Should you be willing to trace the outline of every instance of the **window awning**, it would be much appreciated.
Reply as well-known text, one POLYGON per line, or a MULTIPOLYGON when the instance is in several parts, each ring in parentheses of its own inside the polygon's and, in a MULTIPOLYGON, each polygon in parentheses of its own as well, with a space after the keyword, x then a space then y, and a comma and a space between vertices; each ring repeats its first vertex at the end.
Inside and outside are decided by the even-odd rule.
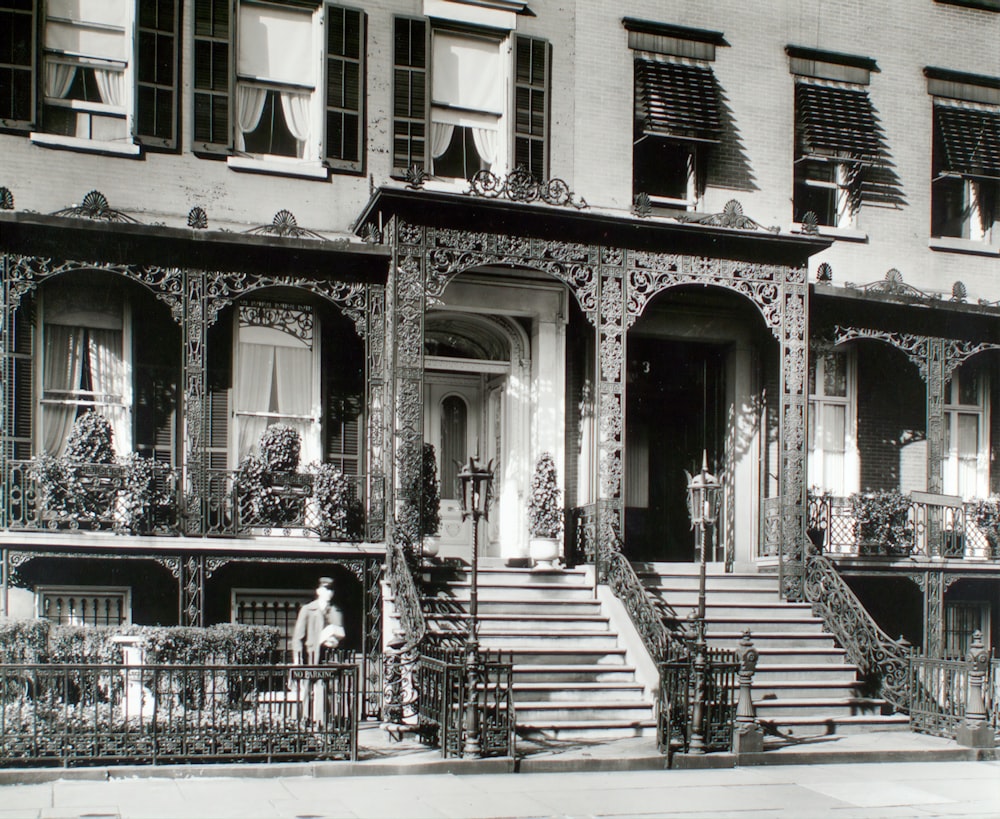
POLYGON ((935 109, 935 125, 938 132, 940 151, 937 161, 941 164, 941 170, 968 176, 1000 178, 1000 112, 938 105, 935 109))
POLYGON ((638 59, 635 63, 635 102, 636 118, 641 124, 642 132, 646 135, 711 142, 718 142, 722 133, 720 105, 713 71, 708 67, 686 64, 638 59))
POLYGON ((878 160, 882 153, 878 122, 868 94, 866 90, 798 83, 796 87, 796 112, 797 134, 800 152, 805 155, 847 157, 870 162, 878 160))

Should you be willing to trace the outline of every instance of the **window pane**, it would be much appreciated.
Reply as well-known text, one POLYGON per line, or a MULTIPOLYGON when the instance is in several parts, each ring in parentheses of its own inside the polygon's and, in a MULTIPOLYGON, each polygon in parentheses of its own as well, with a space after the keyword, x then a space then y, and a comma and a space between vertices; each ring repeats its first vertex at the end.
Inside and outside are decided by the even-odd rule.
POLYGON ((633 161, 634 191, 654 196, 687 201, 688 195, 689 163, 692 151, 686 144, 653 137, 641 138, 634 148, 633 161))
POLYGON ((441 407, 441 456, 440 463, 441 481, 440 486, 442 499, 457 499, 457 476, 460 466, 467 462, 467 408, 464 401, 456 396, 450 396, 443 401, 441 407))
POLYGON ((823 391, 825 396, 842 397, 847 397, 847 362, 845 353, 832 352, 824 355, 823 359, 824 371, 824 384, 823 391))
POLYGON ((846 421, 846 407, 842 405, 828 405, 823 405, 822 420, 822 446, 826 453, 836 452, 843 453, 845 449, 846 421))
POLYGON ((970 369, 964 369, 959 371, 958 383, 959 387, 958 404, 969 406, 969 405, 976 406, 979 404, 978 373, 970 369))

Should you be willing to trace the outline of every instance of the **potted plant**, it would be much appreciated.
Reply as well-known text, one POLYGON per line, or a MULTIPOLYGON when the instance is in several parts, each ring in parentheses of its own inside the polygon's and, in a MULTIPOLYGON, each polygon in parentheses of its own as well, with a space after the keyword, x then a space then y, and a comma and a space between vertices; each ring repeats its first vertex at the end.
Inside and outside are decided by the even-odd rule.
POLYGON ((985 537, 989 546, 989 558, 1000 558, 1000 497, 994 495, 987 498, 973 501, 972 510, 976 526, 985 537))
POLYGON ((242 459, 238 468, 236 480, 241 519, 244 524, 264 527, 298 525, 303 513, 303 482, 296 472, 300 462, 301 438, 295 427, 275 423, 266 428, 259 439, 258 453, 251 453, 242 459))
POLYGON ((851 496, 851 506, 855 524, 855 533, 861 554, 907 555, 912 551, 914 531, 909 519, 912 500, 895 489, 889 490, 868 491, 851 496))
POLYGON ((420 532, 422 547, 422 556, 434 559, 440 549, 440 539, 439 534, 441 522, 440 513, 440 494, 435 447, 425 441, 422 449, 420 499, 420 532))
POLYGON ((319 533, 322 540, 354 540, 360 537, 361 510, 349 478, 334 463, 315 464, 310 468, 313 473, 313 499, 319 522, 319 533))
POLYGON ((529 554, 536 566, 543 568, 553 568, 560 555, 564 520, 561 493, 557 480, 555 462, 550 452, 544 452, 537 460, 533 476, 528 508, 529 518, 529 554))

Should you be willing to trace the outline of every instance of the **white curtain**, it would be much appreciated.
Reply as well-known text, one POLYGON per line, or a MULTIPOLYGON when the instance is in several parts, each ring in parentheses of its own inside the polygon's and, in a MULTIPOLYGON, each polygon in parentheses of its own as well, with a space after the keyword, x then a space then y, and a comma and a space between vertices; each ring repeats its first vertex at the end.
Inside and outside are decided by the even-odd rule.
MULTIPOLYGON (((60 325, 48 325, 45 329, 45 359, 43 377, 43 394, 51 391, 62 393, 59 397, 64 398, 67 392, 78 389, 81 382, 85 331, 80 328, 60 325)), ((43 411, 43 450, 53 456, 62 456, 78 407, 74 404, 45 404, 43 411)))
POLYGON ((122 335, 120 331, 90 328, 87 330, 89 342, 90 376, 93 391, 98 395, 97 401, 107 400, 115 403, 94 408, 107 418, 112 427, 114 448, 117 455, 123 455, 132 451, 130 420, 128 409, 124 404, 126 375, 122 352, 122 335))
POLYGON ((473 140, 477 151, 482 161, 488 168, 492 168, 496 160, 498 137, 498 133, 496 129, 481 128, 472 128, 473 140))
POLYGON ((124 107, 124 94, 125 84, 123 71, 94 68, 94 74, 102 102, 111 106, 124 107))
POLYGON ((239 85, 237 89, 237 116, 239 127, 239 132, 237 136, 237 150, 245 151, 245 144, 243 134, 254 131, 259 124, 266 99, 267 89, 251 86, 239 85))
MULTIPOLYGON (((312 352, 308 348, 275 347, 275 367, 277 406, 274 411, 283 415, 296 416, 310 416, 312 412, 312 352)), ((316 437, 313 433, 313 424, 311 420, 286 418, 281 421, 298 430, 303 444, 302 453, 304 463, 319 459, 320 455, 314 444, 316 437)))
POLYGON ((431 126, 431 152, 433 158, 439 158, 444 154, 451 142, 455 126, 452 124, 432 121, 431 126))
POLYGON ((236 411, 241 413, 238 417, 238 457, 241 459, 256 447, 260 436, 270 421, 267 417, 248 415, 242 413, 265 413, 269 410, 275 359, 274 346, 261 344, 239 343, 239 370, 236 385, 236 411))
POLYGON ((45 87, 45 93, 48 98, 63 99, 69 92, 76 74, 76 66, 69 64, 50 61, 46 62, 45 87))
POLYGON ((304 155, 305 143, 309 136, 310 130, 310 123, 309 106, 310 94, 283 91, 280 95, 282 109, 287 127, 297 141, 297 156, 301 159, 304 155))

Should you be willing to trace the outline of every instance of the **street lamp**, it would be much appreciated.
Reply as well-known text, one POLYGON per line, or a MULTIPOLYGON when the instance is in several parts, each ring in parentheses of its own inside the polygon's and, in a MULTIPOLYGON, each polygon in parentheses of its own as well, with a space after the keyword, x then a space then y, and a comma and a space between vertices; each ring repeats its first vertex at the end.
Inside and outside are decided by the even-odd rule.
POLYGON ((687 472, 687 492, 688 508, 692 529, 698 530, 699 585, 696 624, 697 630, 694 661, 695 695, 692 718, 692 730, 689 748, 691 754, 704 754, 705 680, 707 645, 705 640, 706 626, 706 547, 705 529, 715 525, 717 514, 721 482, 707 470, 707 453, 703 452, 703 461, 700 473, 693 476, 687 472))
POLYGON ((471 516, 473 538, 471 559, 470 596, 465 650, 467 669, 466 733, 463 750, 463 756, 480 757, 481 753, 479 722, 479 711, 477 705, 479 683, 478 594, 478 536, 480 519, 488 519, 488 509, 492 493, 493 467, 492 461, 485 465, 477 463, 474 457, 470 457, 468 464, 462 466, 456 479, 463 520, 471 516))

